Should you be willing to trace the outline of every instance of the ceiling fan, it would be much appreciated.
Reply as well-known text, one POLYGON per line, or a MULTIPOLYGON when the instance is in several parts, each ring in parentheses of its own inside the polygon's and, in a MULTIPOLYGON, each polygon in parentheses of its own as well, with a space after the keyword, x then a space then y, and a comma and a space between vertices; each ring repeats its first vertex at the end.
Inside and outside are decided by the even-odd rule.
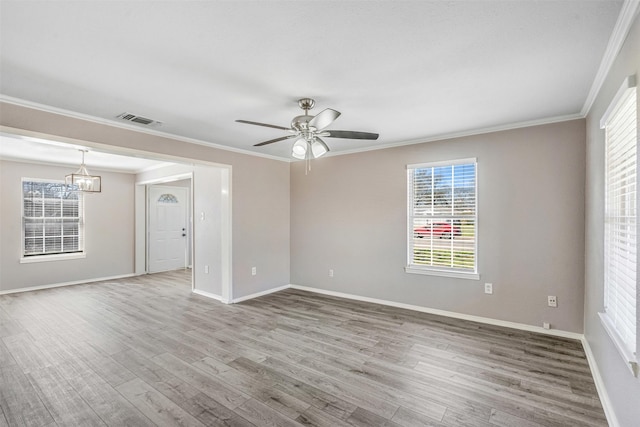
POLYGON ((320 157, 329 151, 329 147, 325 143, 320 137, 375 140, 378 138, 379 134, 366 132, 335 130, 327 130, 326 127, 339 117, 341 113, 335 110, 328 108, 323 110, 314 116, 307 113, 315 106, 315 101, 310 98, 303 98, 298 100, 299 107, 304 110, 304 114, 294 117, 289 127, 268 124, 245 120, 236 120, 236 122, 279 129, 287 131, 291 134, 289 135, 265 141, 254 145, 255 146, 261 146, 289 139, 296 139, 292 149, 292 156, 297 159, 303 160, 307 160, 320 157))

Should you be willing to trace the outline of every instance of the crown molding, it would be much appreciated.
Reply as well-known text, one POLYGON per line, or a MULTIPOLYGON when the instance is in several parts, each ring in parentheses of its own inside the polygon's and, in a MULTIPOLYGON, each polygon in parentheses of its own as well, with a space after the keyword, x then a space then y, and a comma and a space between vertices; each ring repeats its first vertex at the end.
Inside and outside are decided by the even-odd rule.
POLYGON ((465 131, 441 134, 429 137, 381 145, 351 150, 346 150, 338 152, 329 152, 323 157, 329 157, 377 150, 412 145, 458 138, 485 134, 516 129, 556 123, 580 119, 585 119, 584 115, 578 113, 566 115, 513 123, 469 130, 465 131))
POLYGON ((106 119, 55 107, 5 95, 0 93, 0 102, 33 109, 44 112, 56 114, 93 123, 104 125, 136 132, 203 146, 231 152, 274 160, 289 162, 292 160, 276 156, 236 148, 192 138, 177 135, 152 129, 141 128, 135 125, 125 123, 121 123, 114 120, 106 119))
MULTIPOLYGON (((136 126, 74 112, 7 96, 0 94, 0 101, 37 110, 61 115, 138 132, 172 139, 227 151, 291 163, 299 161, 297 160, 244 150, 198 140, 149 129, 140 129, 136 126)), ((336 152, 331 150, 324 157, 330 157, 411 145, 490 133, 562 122, 586 118, 582 113, 550 117, 541 119, 505 124, 489 127, 472 129, 464 131, 440 134, 433 136, 374 146, 336 152)))
POLYGON ((609 40, 608 44, 597 72, 580 114, 584 117, 587 116, 615 60, 625 41, 631 27, 640 9, 640 0, 625 0, 609 40))

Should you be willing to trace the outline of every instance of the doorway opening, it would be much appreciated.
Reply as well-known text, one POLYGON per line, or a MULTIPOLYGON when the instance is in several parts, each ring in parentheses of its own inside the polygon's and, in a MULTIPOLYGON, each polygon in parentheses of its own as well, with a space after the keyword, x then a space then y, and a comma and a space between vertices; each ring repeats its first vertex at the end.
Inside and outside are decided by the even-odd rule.
MULTIPOLYGON (((185 179, 191 184, 186 184, 189 192, 187 207, 187 227, 186 266, 191 265, 191 280, 193 292, 228 303, 232 302, 231 201, 231 166, 213 162, 113 146, 87 141, 4 127, 0 132, 0 138, 6 138, 8 142, 3 145, 3 150, 14 147, 15 158, 23 161, 55 165, 68 163, 68 158, 79 149, 90 149, 94 163, 90 167, 98 170, 102 169, 110 172, 135 175, 135 179, 130 181, 134 190, 134 223, 132 240, 134 248, 133 276, 148 273, 147 230, 147 186, 172 184, 185 179)), ((151 271, 169 269, 173 267, 152 267, 151 271)), ((102 212, 108 219, 109 212, 102 212)))
POLYGON ((147 273, 155 273, 191 268, 191 259, 190 242, 191 238, 190 225, 190 198, 191 178, 163 184, 148 185, 146 190, 147 200, 147 273))

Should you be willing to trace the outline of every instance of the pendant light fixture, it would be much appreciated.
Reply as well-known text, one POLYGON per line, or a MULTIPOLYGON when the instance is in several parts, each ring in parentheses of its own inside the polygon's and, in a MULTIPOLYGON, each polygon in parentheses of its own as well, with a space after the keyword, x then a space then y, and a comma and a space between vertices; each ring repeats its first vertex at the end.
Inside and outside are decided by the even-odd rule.
POLYGON ((84 154, 89 150, 78 150, 82 152, 82 162, 79 169, 74 173, 65 176, 65 181, 66 185, 75 186, 78 191, 93 193, 101 192, 101 177, 89 174, 85 165, 84 158, 84 154))

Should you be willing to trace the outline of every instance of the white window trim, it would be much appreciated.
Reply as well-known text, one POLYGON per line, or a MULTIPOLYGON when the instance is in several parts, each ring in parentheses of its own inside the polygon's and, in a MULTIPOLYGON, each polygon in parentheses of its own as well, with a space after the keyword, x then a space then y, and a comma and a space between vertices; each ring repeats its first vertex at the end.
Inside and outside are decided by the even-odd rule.
POLYGON ((634 89, 636 86, 636 78, 635 74, 630 76, 626 77, 621 86, 612 100, 610 104, 600 121, 600 129, 605 129, 607 123, 611 115, 616 109, 619 103, 619 102, 629 89, 634 89))
MULTIPOLYGON (((628 346, 617 331, 610 316, 604 311, 598 313, 601 324, 628 368, 636 378, 640 376, 640 329, 636 327, 636 346, 635 351, 630 350, 628 346)), ((616 93, 600 121, 600 128, 604 130, 611 116, 616 110, 619 103, 629 90, 636 90, 637 80, 635 74, 625 78, 622 85, 616 93)), ((636 324, 640 326, 640 298, 636 297, 636 324)), ((636 287, 636 295, 640 296, 640 288, 636 287)), ((637 172, 640 164, 638 161, 636 164, 637 172)), ((636 247, 637 256, 640 258, 640 254, 636 247)), ((637 198, 637 203, 640 203, 640 198, 637 198)), ((607 286, 603 280, 603 287, 607 286)), ((636 92, 637 100, 640 98, 636 92)))
MULTIPOLYGON (((429 266, 419 267, 415 265, 408 265, 411 258, 409 246, 409 239, 413 238, 413 233, 409 230, 411 226, 407 225, 407 242, 406 246, 407 250, 407 264, 404 269, 405 273, 464 279, 473 280, 479 280, 480 276, 478 269, 478 231, 479 227, 478 220, 478 168, 477 157, 469 158, 439 161, 406 165, 406 170, 424 167, 452 166, 473 163, 475 164, 475 229, 474 254, 475 260, 474 271, 469 271, 451 270, 441 267, 435 267, 429 266)), ((409 218, 411 214, 408 201, 407 199, 407 224, 409 224, 409 218)))
POLYGON ((456 271, 440 270, 435 267, 426 267, 422 268, 413 266, 405 266, 405 272, 411 274, 417 274, 447 277, 464 279, 475 280, 480 280, 480 275, 476 272, 466 272, 456 271))
POLYGON ((23 255, 20 259, 20 264, 34 263, 54 261, 59 261, 77 259, 81 259, 86 258, 86 254, 83 250, 82 252, 62 253, 58 254, 40 255, 35 255, 24 257, 23 255))
MULTIPOLYGON (((57 253, 47 254, 29 255, 25 256, 24 251, 25 253, 24 206, 24 196, 22 193, 22 185, 25 181, 32 182, 57 183, 66 183, 62 180, 37 178, 32 178, 22 177, 21 182, 21 218, 22 222, 21 241, 21 249, 19 262, 21 264, 35 263, 53 261, 59 261, 75 259, 81 259, 86 258, 85 244, 84 241, 82 243, 82 249, 75 252, 57 253)), ((79 199, 79 204, 82 208, 82 214, 80 222, 83 228, 83 232, 82 241, 84 238, 84 211, 84 200, 82 194, 79 199)))
POLYGON ((599 312, 598 314, 603 327, 609 336, 627 366, 635 377, 638 377, 640 370, 640 365, 636 353, 631 352, 624 343, 615 329, 611 320, 606 312, 599 312))

